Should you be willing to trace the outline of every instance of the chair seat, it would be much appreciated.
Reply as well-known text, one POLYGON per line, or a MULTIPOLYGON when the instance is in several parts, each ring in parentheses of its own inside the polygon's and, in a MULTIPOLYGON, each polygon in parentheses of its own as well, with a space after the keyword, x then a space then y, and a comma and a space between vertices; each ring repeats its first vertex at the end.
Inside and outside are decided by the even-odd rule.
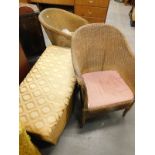
POLYGON ((99 72, 95 72, 87 73, 83 74, 82 76, 86 85, 87 92, 88 98, 88 109, 91 110, 95 110, 105 108, 112 108, 123 104, 127 104, 131 103, 134 99, 134 96, 132 92, 128 86, 125 82, 121 77, 117 71, 97 71, 99 72))

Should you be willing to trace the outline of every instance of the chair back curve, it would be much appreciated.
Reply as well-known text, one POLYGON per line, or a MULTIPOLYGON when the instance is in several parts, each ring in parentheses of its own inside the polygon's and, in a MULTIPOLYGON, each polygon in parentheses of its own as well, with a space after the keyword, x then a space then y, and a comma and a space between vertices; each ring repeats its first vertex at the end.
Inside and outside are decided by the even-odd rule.
POLYGON ((82 74, 95 71, 112 70, 117 70, 121 75, 129 86, 134 92, 134 56, 129 47, 125 38, 121 32, 116 28, 110 25, 98 23, 93 23, 95 24, 88 24, 83 26, 76 30, 72 37, 72 42, 71 46, 73 63, 75 70, 75 72, 82 75, 82 74))
POLYGON ((65 46, 70 47, 71 35, 68 34, 62 31, 64 29, 66 29, 70 31, 71 32, 73 32, 78 28, 83 25, 88 23, 86 20, 81 17, 70 12, 66 11, 62 9, 56 8, 47 8, 40 12, 39 16, 39 20, 43 26, 48 36, 52 43, 52 44, 60 46, 65 46))

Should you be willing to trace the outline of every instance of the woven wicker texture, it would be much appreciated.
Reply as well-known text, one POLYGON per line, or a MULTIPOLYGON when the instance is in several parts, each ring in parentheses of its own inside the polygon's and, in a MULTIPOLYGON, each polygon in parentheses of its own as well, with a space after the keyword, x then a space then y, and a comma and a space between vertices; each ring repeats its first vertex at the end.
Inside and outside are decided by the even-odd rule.
POLYGON ((72 64, 71 55, 70 49, 63 48, 54 46, 49 46, 44 52, 41 56, 37 62, 20 85, 20 118, 26 129, 26 130, 39 136, 44 140, 56 144, 57 141, 66 124, 69 117, 71 108, 72 106, 71 101, 75 83, 75 77, 73 68, 72 64))
POLYGON ((135 84, 134 57, 124 37, 120 31, 112 26, 103 24, 99 24, 95 23, 97 24, 89 24, 80 28, 73 34, 72 41, 72 48, 71 46, 72 52, 73 64, 75 69, 76 75, 78 82, 82 89, 84 104, 84 110, 88 111, 87 96, 87 92, 84 81, 82 77, 82 74, 90 72, 109 70, 114 70, 118 71, 121 76, 128 85, 134 94, 135 84))
POLYGON ((41 155, 37 148, 35 147, 31 141, 29 136, 27 135, 26 131, 22 125, 20 123, 19 134, 19 155, 41 155))
POLYGON ((49 8, 42 11, 39 16, 39 20, 45 29, 46 32, 48 36, 52 43, 52 44, 65 47, 70 47, 71 41, 71 36, 61 31, 64 29, 68 29, 71 32, 73 32, 78 28, 83 25, 87 24, 88 22, 84 19, 79 16, 76 15, 67 11, 61 9, 53 8, 49 8))

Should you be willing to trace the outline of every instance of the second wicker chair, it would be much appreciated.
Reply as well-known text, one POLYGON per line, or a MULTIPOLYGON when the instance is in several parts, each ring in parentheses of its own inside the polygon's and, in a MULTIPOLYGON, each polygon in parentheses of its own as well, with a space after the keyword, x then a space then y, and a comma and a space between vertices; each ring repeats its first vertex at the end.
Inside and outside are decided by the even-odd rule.
POLYGON ((124 37, 120 31, 112 26, 108 25, 100 24, 89 24, 78 29, 74 34, 72 38, 72 44, 71 48, 72 52, 73 64, 75 71, 78 83, 81 89, 81 95, 83 103, 82 114, 82 127, 84 124, 86 119, 95 114, 110 111, 124 109, 123 116, 124 116, 134 103, 134 85, 135 81, 134 62, 134 57, 128 46, 128 45, 124 37))
POLYGON ((65 33, 65 31, 62 31, 67 29, 67 30, 72 33, 73 32, 78 28, 88 23, 87 21, 79 16, 64 10, 55 8, 50 8, 43 10, 39 15, 39 20, 45 29, 46 32, 49 38, 53 45, 61 46, 66 47, 70 47, 71 43, 71 36, 69 33, 65 33))

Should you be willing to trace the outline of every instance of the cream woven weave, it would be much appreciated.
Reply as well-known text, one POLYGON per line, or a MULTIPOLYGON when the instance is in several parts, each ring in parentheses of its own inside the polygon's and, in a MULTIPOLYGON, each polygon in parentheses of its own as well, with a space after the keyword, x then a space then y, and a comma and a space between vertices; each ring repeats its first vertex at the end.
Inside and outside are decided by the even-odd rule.
MULTIPOLYGON (((130 49, 126 40, 123 34, 116 28, 110 25, 103 24, 99 23, 92 24, 88 24, 81 27, 73 34, 72 39, 72 43, 71 47, 72 51, 73 64, 75 69, 77 80, 81 88, 82 99, 84 103, 82 118, 82 124, 84 124, 86 119, 91 116, 90 110, 88 106, 88 101, 87 88, 83 76, 86 73, 101 71, 108 71, 113 70, 119 73, 121 77, 131 90, 134 96, 135 90, 135 60, 134 55, 130 49)), ((96 113, 106 111, 125 109, 123 115, 124 117, 127 112, 132 106, 134 102, 133 98, 127 105, 124 101, 120 107, 116 103, 114 106, 101 108, 95 111, 96 113)))
POLYGON ((43 10, 39 15, 39 20, 45 29, 46 32, 53 45, 61 46, 66 47, 70 47, 71 45, 71 38, 72 36, 62 31, 63 29, 67 29, 71 32, 73 32, 81 26, 89 23, 88 22, 88 21, 79 16, 64 10, 55 8, 50 8, 43 10))

